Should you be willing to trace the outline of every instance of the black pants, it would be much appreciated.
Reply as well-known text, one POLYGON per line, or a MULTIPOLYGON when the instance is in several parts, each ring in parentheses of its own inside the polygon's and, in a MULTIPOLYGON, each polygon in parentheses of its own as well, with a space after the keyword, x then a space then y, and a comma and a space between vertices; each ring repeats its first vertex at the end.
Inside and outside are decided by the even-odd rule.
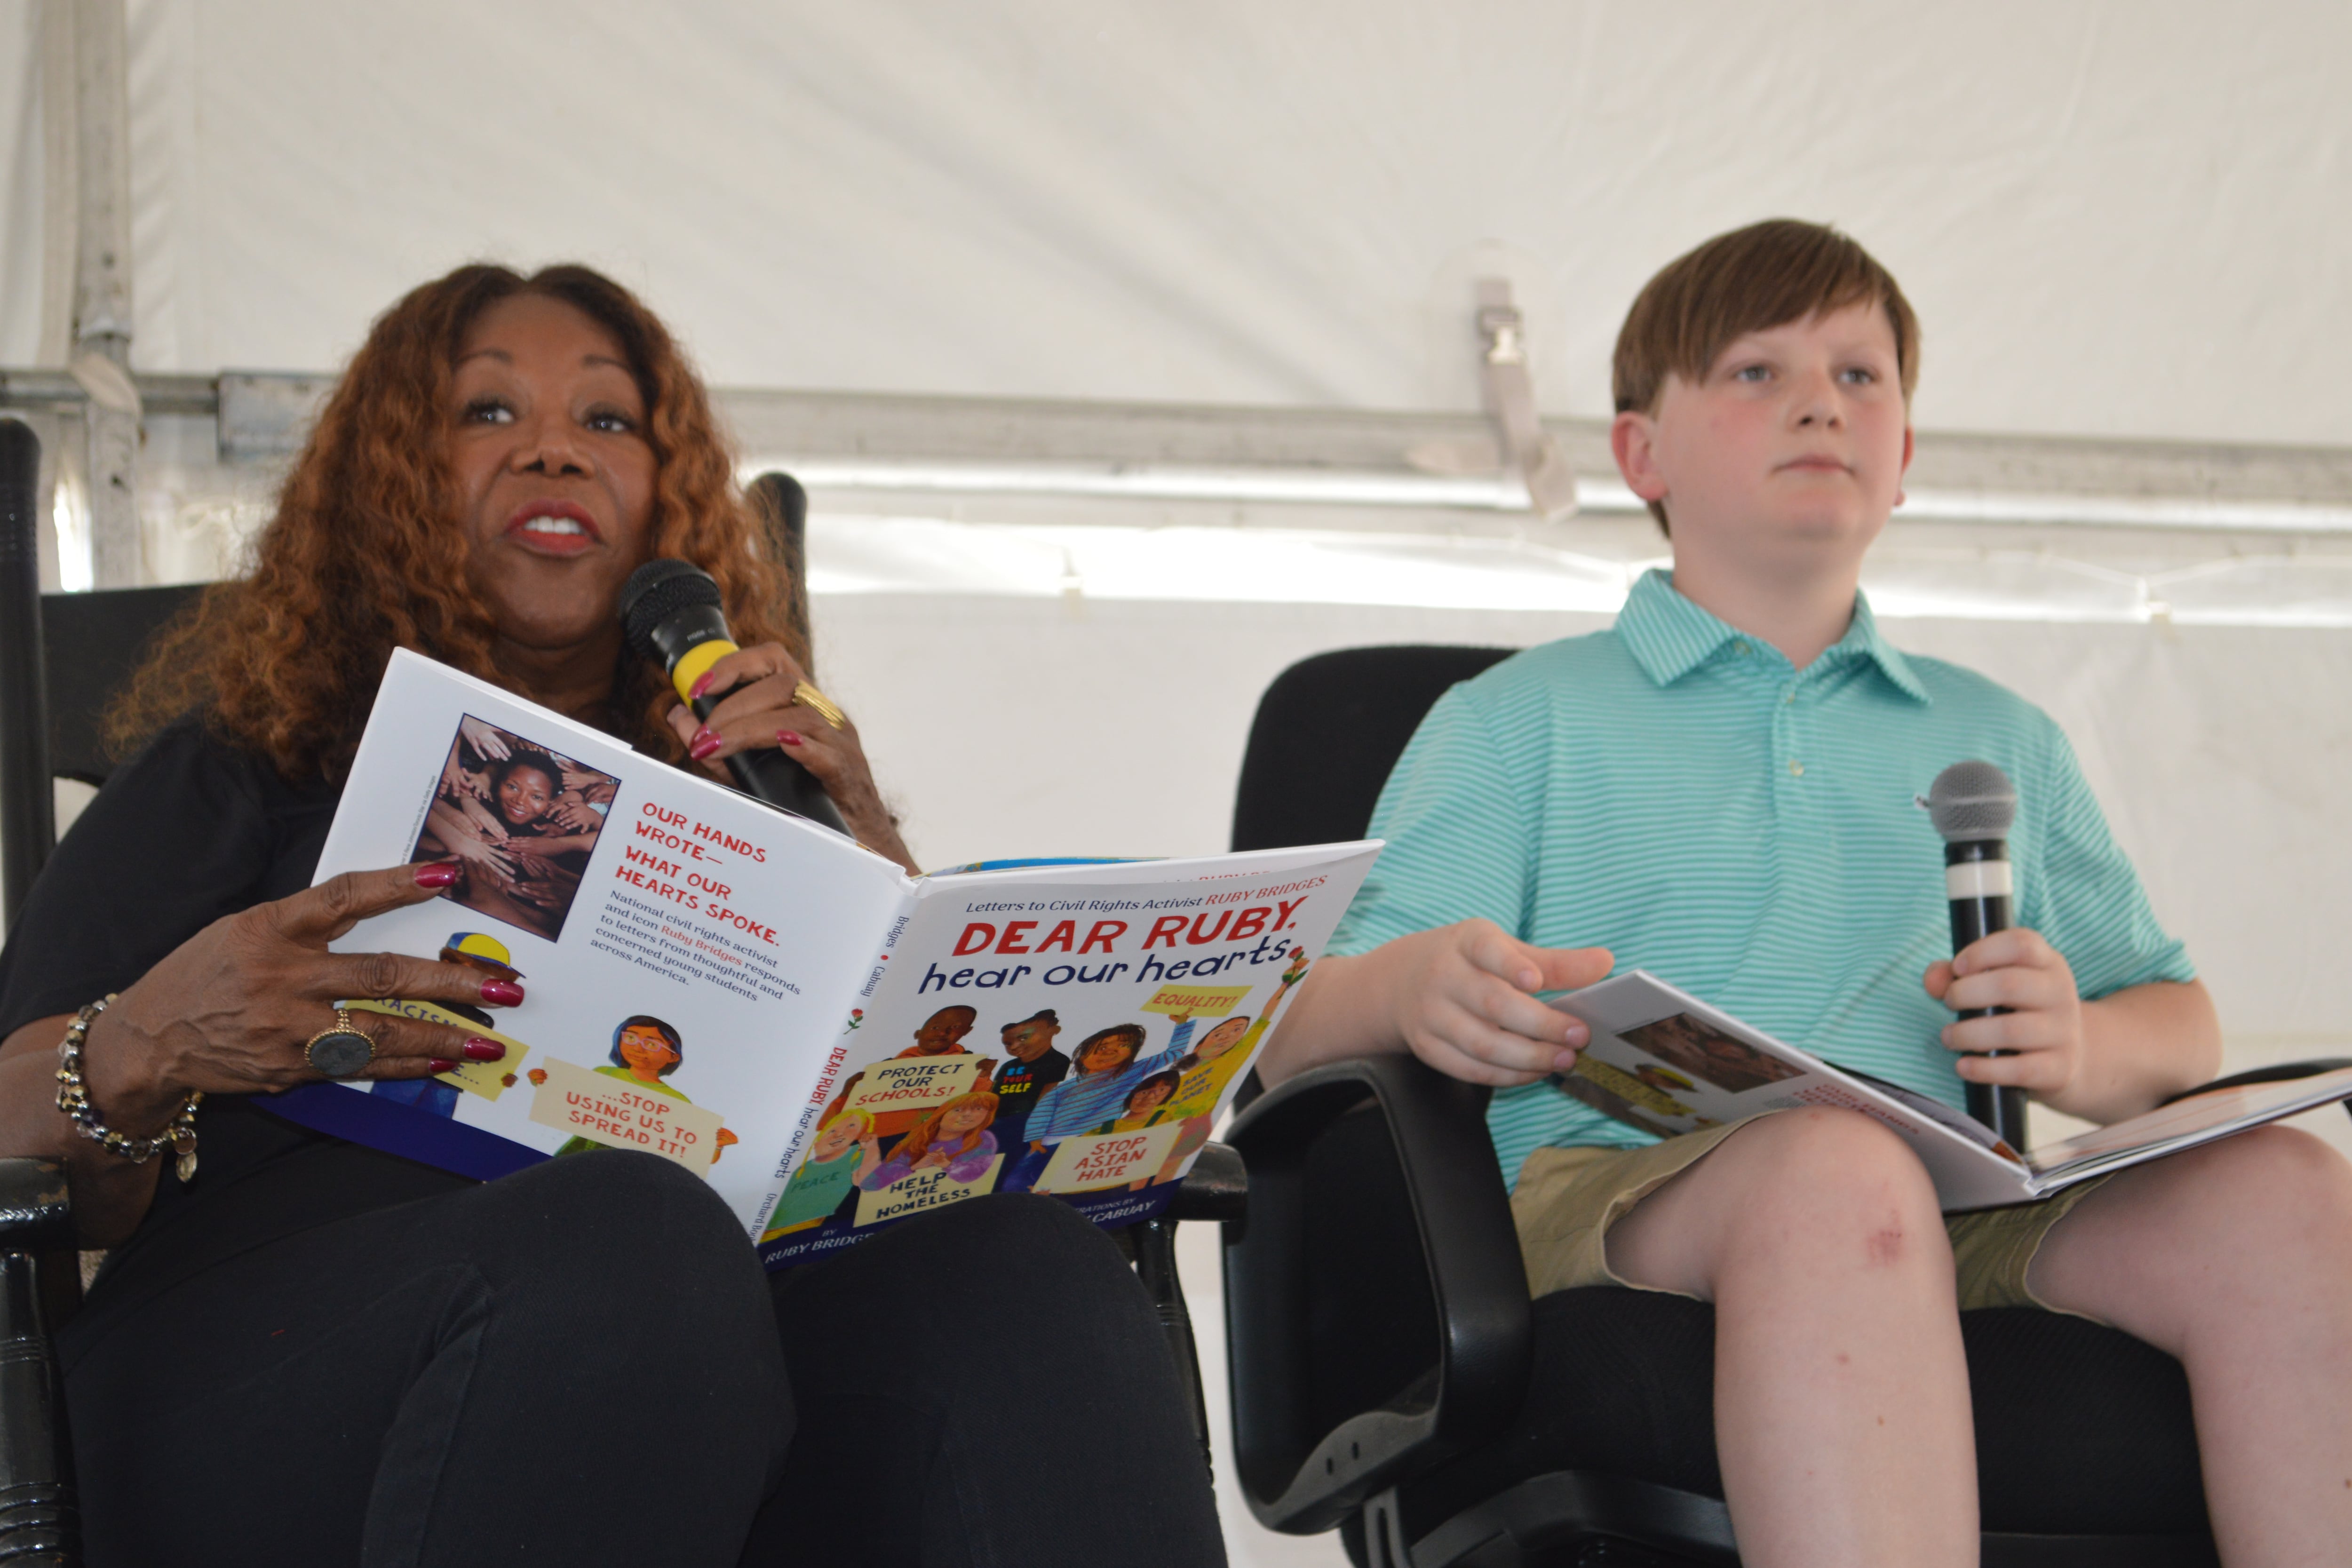
POLYGON ((982 1198, 895 1228, 825 1262, 765 1279, 738 1226, 703 1183, 652 1157, 604 1152, 551 1162, 482 1186, 341 1145, 253 1175, 124 1258, 60 1335, 92 1568, 449 1563, 932 1565, 1211 1564, 1223 1561, 1209 1488, 1150 1304, 1106 1237, 1050 1199, 982 1198))

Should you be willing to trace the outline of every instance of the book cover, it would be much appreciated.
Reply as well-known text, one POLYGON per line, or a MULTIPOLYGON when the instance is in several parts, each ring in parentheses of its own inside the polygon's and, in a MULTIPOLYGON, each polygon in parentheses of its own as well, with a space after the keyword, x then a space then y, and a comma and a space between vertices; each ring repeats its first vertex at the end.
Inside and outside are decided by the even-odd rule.
POLYGON ((1163 1205, 1378 852, 1371 843, 1170 861, 1042 863, 919 879, 826 829, 651 757, 577 722, 404 650, 389 666, 316 874, 455 859, 461 880, 438 897, 362 922, 333 947, 433 957, 521 984, 527 999, 510 1009, 353 997, 352 1010, 436 1018, 504 1043, 506 1058, 419 1079, 309 1085, 259 1103, 304 1125, 483 1179, 592 1148, 631 1148, 675 1162, 710 1181, 774 1268, 827 1252, 899 1219, 992 1190, 1028 1190, 1062 1197, 1107 1224, 1128 1223, 1163 1205))

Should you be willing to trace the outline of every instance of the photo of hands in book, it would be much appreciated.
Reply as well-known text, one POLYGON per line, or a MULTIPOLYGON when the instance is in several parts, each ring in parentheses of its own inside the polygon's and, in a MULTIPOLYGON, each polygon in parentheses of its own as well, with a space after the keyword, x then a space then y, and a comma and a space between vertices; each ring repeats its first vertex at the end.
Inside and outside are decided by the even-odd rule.
POLYGON ((443 896, 476 911, 551 941, 560 935, 618 786, 614 776, 581 764, 559 751, 470 715, 461 719, 441 768, 433 800, 410 858, 413 862, 455 860, 461 877, 443 896))

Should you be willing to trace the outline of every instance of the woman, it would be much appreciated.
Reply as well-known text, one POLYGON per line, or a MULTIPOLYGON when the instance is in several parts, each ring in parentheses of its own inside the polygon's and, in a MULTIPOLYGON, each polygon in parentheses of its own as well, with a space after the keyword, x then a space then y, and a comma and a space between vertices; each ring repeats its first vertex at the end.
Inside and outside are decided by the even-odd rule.
MULTIPOLYGON (((413 291, 375 323, 294 465, 247 578, 215 587, 141 675, 123 720, 150 742, 103 789, 50 861, 0 952, 0 1150, 67 1162, 85 1247, 113 1248, 81 1311, 58 1334, 93 1568, 126 1563, 1202 1563, 1222 1556, 1202 1469, 1149 1306, 1108 1241, 1058 1205, 987 1197, 915 1219, 835 1258, 765 1279, 741 1231, 706 1184, 666 1160, 603 1150, 478 1184, 278 1121, 261 1096, 317 1079, 304 1044, 330 1031, 337 997, 390 995, 496 1008, 520 1001, 521 983, 446 961, 326 951, 361 918, 436 896, 458 875, 446 861, 310 880, 343 778, 391 649, 409 646, 688 766, 778 744, 809 766, 862 842, 907 862, 851 728, 801 702, 807 652, 778 618, 782 583, 738 492, 702 389, 657 320, 624 289, 587 269, 466 268, 413 291), (741 647, 709 672, 719 703, 700 725, 623 645, 614 604, 628 573, 656 554, 688 558, 714 575, 741 647), (1045 1296, 1098 1328, 1048 1359, 903 1354, 937 1328, 916 1285, 945 1275, 1024 1312, 1045 1296), (1073 1446, 1102 1461, 1076 1500, 1034 1484, 1073 1446), (791 1447, 795 1413, 822 1440, 791 1447)), ((504 1054, 497 1040, 425 1019, 370 1017, 373 1080, 412 1079, 504 1054)))
POLYGON ((456 768, 461 783, 446 785, 428 810, 415 860, 454 859, 460 869, 460 901, 552 940, 595 843, 602 818, 584 832, 556 817, 564 792, 564 772, 554 757, 526 748, 488 763, 477 774, 456 768))

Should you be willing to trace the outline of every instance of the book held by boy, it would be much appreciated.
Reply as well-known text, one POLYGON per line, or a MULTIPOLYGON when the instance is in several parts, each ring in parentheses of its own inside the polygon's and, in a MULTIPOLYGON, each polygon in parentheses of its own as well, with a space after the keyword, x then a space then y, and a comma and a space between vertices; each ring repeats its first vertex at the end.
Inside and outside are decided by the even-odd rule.
POLYGON ((1577 992, 1545 994, 1550 1005, 1586 1022, 1592 1037, 1572 1070, 1551 1078, 1560 1090, 1627 1124, 1666 1138, 1768 1111, 1822 1105, 1870 1115, 1905 1138, 1923 1161, 1947 1212, 2031 1202, 2074 1183, 2178 1152, 2352 1096, 2352 1068, 2201 1094, 2032 1151, 2013 1151, 1971 1117, 1927 1096, 1834 1065, 1758 1030, 1638 968, 1577 992))
POLYGON ((405 650, 388 668, 318 868, 317 878, 403 863, 456 860, 462 876, 441 896, 362 921, 333 947, 435 957, 521 984, 521 1005, 494 1009, 396 999, 352 999, 351 1009, 447 1021, 505 1045, 505 1058, 415 1080, 311 1084, 262 1102, 302 1124, 486 1180, 549 1157, 614 1146, 668 1158, 710 1181, 773 1268, 823 1254, 896 1220, 997 1190, 1062 1197, 1102 1224, 1127 1224, 1164 1207, 1379 852, 1370 842, 1160 861, 1029 863, 919 879, 844 837, 405 650))

